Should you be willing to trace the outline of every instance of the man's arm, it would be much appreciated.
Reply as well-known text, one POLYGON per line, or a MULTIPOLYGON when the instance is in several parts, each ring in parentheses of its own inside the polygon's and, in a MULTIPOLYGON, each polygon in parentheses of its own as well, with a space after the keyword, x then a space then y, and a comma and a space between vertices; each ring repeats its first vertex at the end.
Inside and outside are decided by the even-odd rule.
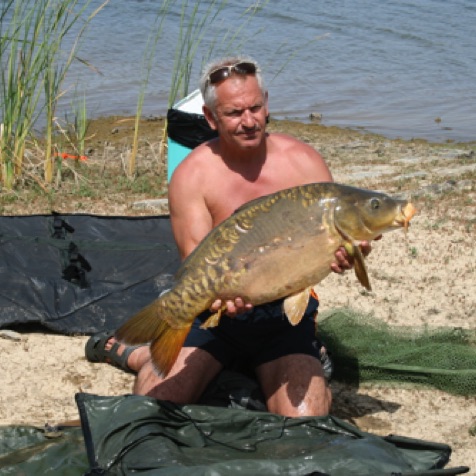
POLYGON ((190 166, 190 163, 184 162, 175 170, 169 186, 168 197, 172 228, 174 236, 180 255, 183 261, 211 230, 213 226, 213 221, 207 206, 204 194, 201 185, 199 168, 190 166))

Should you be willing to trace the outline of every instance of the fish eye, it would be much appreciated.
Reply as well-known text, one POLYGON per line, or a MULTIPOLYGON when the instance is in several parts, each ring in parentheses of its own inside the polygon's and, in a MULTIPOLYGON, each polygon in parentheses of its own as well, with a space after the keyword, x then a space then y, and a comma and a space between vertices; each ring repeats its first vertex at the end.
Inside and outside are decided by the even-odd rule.
POLYGON ((373 210, 379 209, 380 207, 380 200, 377 198, 372 198, 370 202, 370 205, 373 210))

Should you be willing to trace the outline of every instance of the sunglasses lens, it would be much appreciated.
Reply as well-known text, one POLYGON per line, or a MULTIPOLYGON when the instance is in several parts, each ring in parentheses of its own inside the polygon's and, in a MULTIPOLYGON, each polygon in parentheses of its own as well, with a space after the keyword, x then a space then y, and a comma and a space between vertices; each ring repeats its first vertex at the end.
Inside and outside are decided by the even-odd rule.
POLYGON ((234 65, 225 66, 214 71, 209 75, 209 84, 215 84, 222 81, 230 76, 233 71, 239 74, 245 75, 248 74, 256 74, 256 66, 254 63, 246 62, 242 62, 234 65))
POLYGON ((229 76, 229 68, 227 67, 223 67, 210 73, 209 78, 210 85, 211 84, 215 84, 225 79, 229 76))
POLYGON ((255 74, 256 72, 256 65, 252 63, 248 62, 243 62, 235 65, 233 69, 238 73, 241 74, 255 74))

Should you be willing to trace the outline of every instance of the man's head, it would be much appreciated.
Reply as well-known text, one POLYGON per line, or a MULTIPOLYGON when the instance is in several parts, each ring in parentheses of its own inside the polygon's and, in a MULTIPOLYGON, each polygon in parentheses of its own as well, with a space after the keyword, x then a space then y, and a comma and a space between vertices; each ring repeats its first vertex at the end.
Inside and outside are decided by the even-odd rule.
POLYGON ((216 103, 216 86, 226 79, 233 76, 240 76, 253 75, 256 79, 264 97, 267 93, 258 63, 254 60, 248 57, 242 56, 235 57, 228 57, 213 61, 207 64, 204 69, 200 81, 200 90, 205 104, 210 110, 214 112, 216 103))
POLYGON ((267 95, 259 68, 255 61, 244 57, 225 58, 225 59, 211 63, 206 67, 200 82, 200 86, 204 101, 203 112, 212 129, 217 130, 221 141, 238 150, 256 148, 262 144, 265 136, 266 120, 268 114, 267 95))

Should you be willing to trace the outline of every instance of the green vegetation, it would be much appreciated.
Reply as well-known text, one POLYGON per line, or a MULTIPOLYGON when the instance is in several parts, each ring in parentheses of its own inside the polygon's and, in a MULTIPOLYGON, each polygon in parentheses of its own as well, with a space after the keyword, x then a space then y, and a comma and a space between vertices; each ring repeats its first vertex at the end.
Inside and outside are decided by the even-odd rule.
MULTIPOLYGON (((73 120, 61 125, 56 117, 57 101, 64 95, 63 84, 72 62, 78 60, 92 68, 99 65, 91 65, 77 57, 81 40, 88 26, 110 0, 106 0, 91 14, 92 0, 7 0, 0 5, 0 64, 2 68, 0 79, 0 182, 3 190, 11 190, 29 177, 45 192, 49 193, 55 180, 60 183, 64 175, 63 159, 58 153, 64 147, 81 157, 84 153, 88 123, 86 100, 79 95, 72 105, 73 120), (44 136, 37 138, 33 131, 38 123, 45 124, 44 136), (24 163, 26 158, 33 161, 34 174, 25 171, 24 163), (72 46, 69 51, 65 51, 65 37, 72 46), (37 167, 40 162, 42 173, 37 167)), ((242 34, 256 13, 267 4, 269 0, 254 0, 251 5, 243 5, 242 21, 233 30, 220 23, 220 15, 228 4, 227 0, 164 0, 158 4, 157 15, 142 57, 140 90, 137 105, 132 143, 127 155, 127 165, 123 170, 130 179, 136 174, 136 162, 139 145, 139 130, 146 87, 151 79, 151 72, 165 23, 173 7, 180 10, 180 24, 171 76, 169 106, 188 94, 192 72, 197 61, 202 65, 214 54, 240 50, 247 37, 242 34), (198 55, 206 34, 210 43, 207 51, 198 55)), ((165 149, 165 124, 160 154, 163 158, 165 149)), ((248 36, 257 34, 248 30, 248 36)))
MULTIPOLYGON (((256 13, 263 9, 269 0, 257 0, 249 7, 245 6, 241 19, 234 30, 220 24, 220 15, 228 4, 228 0, 164 0, 157 17, 157 25, 148 41, 143 60, 144 79, 137 106, 134 139, 131 153, 129 159, 129 177, 135 172, 135 168, 138 140, 138 131, 144 97, 144 92, 149 80, 152 63, 162 32, 163 22, 172 5, 180 6, 180 17, 178 34, 171 76, 171 86, 168 99, 168 108, 172 107, 178 100, 187 96, 190 92, 190 83, 195 64, 198 59, 201 68, 215 54, 224 54, 231 51, 239 51, 247 37, 241 34, 250 24, 256 13), (207 50, 199 57, 200 48, 208 31, 207 41, 211 40, 207 50), (210 31, 214 33, 210 39, 210 31)), ((161 144, 161 157, 165 156, 165 147, 167 126, 165 122, 161 144)))
POLYGON ((43 152, 44 182, 48 184, 52 183, 55 157, 54 150, 54 118, 57 104, 62 92, 62 85, 70 65, 75 58, 80 39, 88 25, 109 0, 90 14, 85 14, 92 0, 81 1, 77 0, 9 0, 2 3, 0 14, 0 63, 2 67, 0 79, 1 94, 0 99, 0 181, 6 189, 11 189, 22 173, 27 144, 36 142, 33 132, 34 127, 41 117, 46 125, 43 152), (75 25, 79 26, 73 45, 67 55, 63 49, 63 43, 67 34, 71 32, 75 25))

